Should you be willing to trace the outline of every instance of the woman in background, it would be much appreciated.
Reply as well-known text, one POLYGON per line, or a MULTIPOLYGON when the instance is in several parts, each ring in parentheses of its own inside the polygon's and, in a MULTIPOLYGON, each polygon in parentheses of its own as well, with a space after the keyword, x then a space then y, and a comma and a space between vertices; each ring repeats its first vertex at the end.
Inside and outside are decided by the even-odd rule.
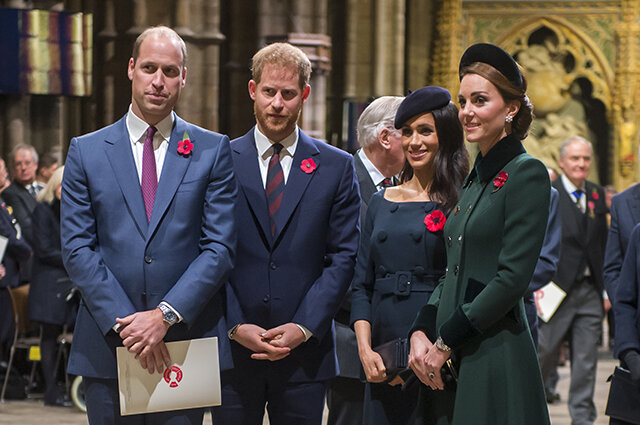
POLYGON ((396 114, 394 126, 400 130, 406 163, 401 175, 401 185, 375 193, 369 203, 361 238, 353 284, 351 318, 356 334, 359 354, 367 379, 364 407, 364 424, 406 424, 415 422, 415 408, 417 404, 418 386, 414 385, 403 391, 401 377, 396 377, 389 382, 384 363, 374 347, 400 338, 405 338, 418 310, 428 300, 445 268, 445 251, 442 230, 446 216, 456 203, 462 181, 468 169, 468 157, 464 145, 462 129, 457 118, 457 110, 448 91, 440 87, 429 86, 414 91, 403 100, 396 114))
POLYGON ((45 405, 62 406, 69 407, 73 404, 64 398, 64 394, 57 386, 56 375, 57 337, 62 333, 63 325, 71 318, 71 304, 65 301, 71 286, 62 261, 60 230, 60 202, 62 178, 64 167, 59 167, 52 175, 44 189, 39 192, 37 199, 39 203, 33 211, 33 240, 34 260, 28 304, 30 319, 40 323, 42 327, 41 356, 41 361, 45 382, 45 392, 44 399, 45 405))

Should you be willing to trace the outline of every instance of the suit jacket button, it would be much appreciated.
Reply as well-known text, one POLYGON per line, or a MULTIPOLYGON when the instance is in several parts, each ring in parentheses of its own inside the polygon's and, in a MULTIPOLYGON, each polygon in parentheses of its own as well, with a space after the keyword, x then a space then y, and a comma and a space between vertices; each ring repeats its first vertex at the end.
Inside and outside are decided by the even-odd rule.
POLYGON ((270 297, 271 296, 267 295, 263 298, 263 302, 266 303, 268 303, 270 299, 270 297))
POLYGON ((275 262, 271 262, 270 264, 270 268, 273 270, 276 270, 277 268, 277 266, 275 262))
POLYGON ((150 256, 146 256, 145 255, 144 260, 147 264, 151 264, 152 262, 152 258, 150 256))

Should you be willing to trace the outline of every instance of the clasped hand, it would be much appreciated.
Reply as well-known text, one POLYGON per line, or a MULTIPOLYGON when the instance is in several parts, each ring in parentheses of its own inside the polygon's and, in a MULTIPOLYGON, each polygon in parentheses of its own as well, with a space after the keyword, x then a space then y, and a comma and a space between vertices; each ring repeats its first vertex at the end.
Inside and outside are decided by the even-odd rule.
POLYGON ((136 354, 135 358, 139 360, 142 367, 147 370, 151 375, 156 370, 160 373, 164 372, 164 367, 170 368, 172 363, 169 353, 163 340, 170 324, 164 322, 162 313, 160 309, 156 309, 141 312, 137 312, 123 318, 116 318, 116 321, 121 327, 119 335, 123 341, 123 345, 127 348, 129 352, 136 354))
POLYGON ((274 361, 279 360, 288 356, 292 350, 305 341, 305 337, 301 329, 295 323, 287 323, 268 330, 253 324, 243 324, 238 327, 235 335, 234 340, 245 347, 254 352, 250 357, 257 360, 267 360, 274 361))
POLYGON ((450 356, 450 352, 446 352, 438 349, 427 337, 425 333, 421 331, 416 331, 411 335, 410 344, 409 365, 420 380, 422 382, 434 390, 444 390, 444 384, 441 374, 441 368, 450 356))

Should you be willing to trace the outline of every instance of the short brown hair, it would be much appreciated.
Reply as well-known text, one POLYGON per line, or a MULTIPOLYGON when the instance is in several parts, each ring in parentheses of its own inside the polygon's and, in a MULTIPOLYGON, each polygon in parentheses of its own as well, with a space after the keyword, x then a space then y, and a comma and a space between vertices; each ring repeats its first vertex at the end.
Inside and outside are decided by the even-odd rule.
POLYGON ((275 65, 285 67, 294 67, 298 70, 300 87, 305 88, 309 83, 311 72, 311 64, 309 59, 305 53, 300 49, 288 43, 279 42, 268 45, 259 50, 253 57, 251 70, 253 79, 257 85, 260 81, 262 72, 266 64, 275 65))
POLYGON ((182 66, 185 67, 187 60, 187 54, 186 45, 183 39, 172 29, 166 26, 153 26, 155 27, 150 27, 143 31, 137 38, 134 44, 133 49, 132 56, 134 64, 136 63, 138 57, 141 44, 149 35, 154 34, 165 36, 171 39, 177 43, 182 53, 182 66))
POLYGON ((520 107, 511 124, 512 133, 523 139, 527 137, 529 128, 533 119, 533 106, 530 102, 526 94, 527 82, 524 75, 522 75, 522 86, 518 87, 508 80, 502 73, 492 66, 482 62, 475 62, 462 69, 460 73, 461 78, 467 74, 476 74, 486 79, 496 87, 505 102, 509 102, 516 101, 520 103, 520 107))

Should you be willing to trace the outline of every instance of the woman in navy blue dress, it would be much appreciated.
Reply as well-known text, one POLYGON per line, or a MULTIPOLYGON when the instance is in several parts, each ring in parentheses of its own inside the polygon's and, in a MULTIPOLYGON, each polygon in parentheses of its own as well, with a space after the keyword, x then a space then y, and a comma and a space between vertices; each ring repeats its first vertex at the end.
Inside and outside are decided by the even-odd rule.
POLYGON ((351 321, 356 333, 359 354, 367 379, 365 394, 364 424, 405 424, 414 422, 419 385, 404 387, 402 379, 398 376, 389 381, 383 359, 373 348, 395 339, 406 337, 418 311, 427 302, 446 266, 445 247, 442 232, 447 215, 457 201, 461 185, 469 165, 468 156, 464 146, 462 129, 457 118, 457 109, 446 89, 431 86, 419 89, 407 96, 397 111, 394 124, 401 133, 406 162, 401 178, 402 184, 376 193, 370 200, 362 234, 353 284, 351 321))

